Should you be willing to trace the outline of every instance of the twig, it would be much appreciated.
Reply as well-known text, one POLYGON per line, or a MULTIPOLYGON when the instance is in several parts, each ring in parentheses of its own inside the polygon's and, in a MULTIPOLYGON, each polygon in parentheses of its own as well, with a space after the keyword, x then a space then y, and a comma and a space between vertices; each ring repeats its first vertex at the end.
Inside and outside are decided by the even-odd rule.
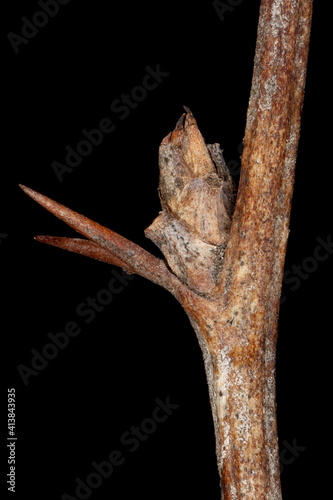
POLYGON ((172 132, 162 142, 159 155, 160 175, 159 191, 163 210, 146 231, 146 235, 156 243, 165 255, 166 263, 116 233, 23 186, 28 195, 90 240, 38 236, 40 241, 123 267, 126 271, 138 273, 172 292, 183 306, 197 335, 204 357, 215 429, 217 460, 224 500, 281 500, 275 402, 275 356, 279 302, 286 247, 304 88, 313 0, 262 0, 261 5, 253 79, 245 133, 241 175, 234 212, 234 191, 231 178, 218 145, 206 145, 191 112, 187 109, 172 132))

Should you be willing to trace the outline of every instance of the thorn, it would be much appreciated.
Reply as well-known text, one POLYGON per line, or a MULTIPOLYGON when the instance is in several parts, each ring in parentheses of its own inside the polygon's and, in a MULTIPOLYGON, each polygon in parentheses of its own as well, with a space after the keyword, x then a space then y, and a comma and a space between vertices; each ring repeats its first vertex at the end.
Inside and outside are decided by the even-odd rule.
POLYGON ((154 256, 139 246, 107 228, 72 210, 37 192, 21 184, 20 187, 25 193, 50 212, 90 240, 98 247, 102 249, 102 253, 97 252, 93 246, 82 243, 79 239, 74 239, 74 243, 71 239, 60 240, 59 237, 37 236, 37 241, 50 244, 57 243, 55 246, 68 249, 73 249, 72 251, 96 258, 98 254, 102 259, 106 257, 105 251, 111 254, 112 263, 121 261, 121 267, 122 267, 140 275, 167 289, 174 291, 175 286, 180 285, 178 280, 169 270, 164 261, 154 256))
POLYGON ((127 273, 133 273, 134 271, 127 263, 115 257, 109 252, 92 241, 78 238, 73 238, 38 235, 34 237, 36 241, 79 254, 88 257, 110 264, 112 264, 123 268, 127 273))

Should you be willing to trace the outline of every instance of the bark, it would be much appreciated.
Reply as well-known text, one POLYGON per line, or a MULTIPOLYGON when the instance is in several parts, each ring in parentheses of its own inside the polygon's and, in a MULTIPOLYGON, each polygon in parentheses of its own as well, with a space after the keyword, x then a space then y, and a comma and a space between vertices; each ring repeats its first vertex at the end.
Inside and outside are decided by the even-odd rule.
POLYGON ((221 480, 222 499, 281 500, 275 400, 275 358, 279 304, 286 247, 304 88, 312 8, 312 0, 262 0, 261 6, 253 78, 244 141, 241 176, 236 201, 233 184, 218 144, 206 145, 192 114, 187 108, 173 131, 162 141, 159 154, 160 176, 159 190, 162 211, 146 231, 146 235, 162 250, 166 260, 159 259, 112 231, 22 185, 27 194, 86 237, 86 239, 39 236, 40 241, 123 267, 128 272, 137 273, 166 288, 179 300, 186 312, 195 331, 202 350, 206 371, 215 430, 217 462, 221 480))

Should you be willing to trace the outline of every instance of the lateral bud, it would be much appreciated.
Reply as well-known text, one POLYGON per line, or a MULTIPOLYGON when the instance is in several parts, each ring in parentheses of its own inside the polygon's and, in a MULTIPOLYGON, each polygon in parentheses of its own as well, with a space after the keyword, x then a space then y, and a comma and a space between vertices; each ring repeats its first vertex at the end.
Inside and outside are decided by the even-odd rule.
POLYGON ((185 107, 186 111, 177 122, 175 129, 164 138, 159 149, 159 165, 160 169, 159 192, 162 207, 162 211, 145 232, 146 236, 160 248, 174 274, 191 289, 201 294, 207 294, 218 285, 224 253, 229 237, 234 198, 234 185, 229 171, 225 163, 219 144, 206 145, 190 110, 185 107))

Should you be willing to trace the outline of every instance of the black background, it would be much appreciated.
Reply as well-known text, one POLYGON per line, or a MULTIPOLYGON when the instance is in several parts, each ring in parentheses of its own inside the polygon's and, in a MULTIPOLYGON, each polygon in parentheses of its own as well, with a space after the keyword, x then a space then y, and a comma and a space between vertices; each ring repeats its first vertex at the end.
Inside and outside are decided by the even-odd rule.
MULTIPOLYGON (((70 0, 53 19, 15 53, 6 35, 10 32, 21 34, 23 15, 31 20, 40 8, 36 1, 5 2, 3 100, 3 152, 0 208, 1 306, 2 340, 2 366, 6 366, 6 378, 1 398, 5 405, 7 387, 17 388, 16 498, 59 499, 65 493, 75 496, 75 478, 85 479, 93 471, 92 462, 105 460, 113 449, 122 450, 126 461, 88 497, 93 499, 116 498, 200 498, 219 499, 219 479, 216 471, 213 428, 201 353, 185 313, 170 294, 137 276, 88 324, 76 312, 78 305, 107 286, 111 276, 108 265, 37 243, 32 237, 36 234, 75 236, 74 232, 27 197, 17 186, 21 182, 118 232, 159 256, 159 252, 142 233, 159 212, 157 149, 164 136, 172 130, 185 105, 191 109, 207 142, 220 142, 227 161, 239 162, 238 148, 243 136, 251 81, 259 1, 244 0, 221 21, 211 2, 125 3, 118 5, 100 1, 70 0), (55 161, 64 163, 67 145, 74 147, 83 139, 82 130, 96 128, 102 118, 111 118, 117 127, 60 183, 51 165, 55 161), (26 386, 16 369, 19 364, 30 366, 33 348, 40 352, 49 341, 46 334, 61 332, 69 321, 77 321, 82 331, 36 376, 31 375, 26 386), (119 442, 123 433, 152 415, 156 398, 167 399, 180 406, 133 454, 119 442), (109 108, 113 101, 142 83, 147 67, 157 67, 170 74, 123 120, 109 108)), ((285 442, 307 448, 282 471, 284 500, 308 498, 313 490, 318 498, 327 491, 325 457, 328 444, 327 397, 320 392, 328 375, 331 292, 330 287, 331 256, 294 289, 286 282, 283 293, 287 300, 281 305, 277 368, 279 438, 283 451, 285 442)), ((286 271, 312 257, 320 236, 325 241, 332 232, 329 148, 330 138, 326 123, 328 114, 329 18, 322 2, 315 0, 311 48, 286 266, 286 271)), ((6 423, 0 432, 5 450, 6 423)), ((0 487, 6 491, 4 475, 0 487)))

